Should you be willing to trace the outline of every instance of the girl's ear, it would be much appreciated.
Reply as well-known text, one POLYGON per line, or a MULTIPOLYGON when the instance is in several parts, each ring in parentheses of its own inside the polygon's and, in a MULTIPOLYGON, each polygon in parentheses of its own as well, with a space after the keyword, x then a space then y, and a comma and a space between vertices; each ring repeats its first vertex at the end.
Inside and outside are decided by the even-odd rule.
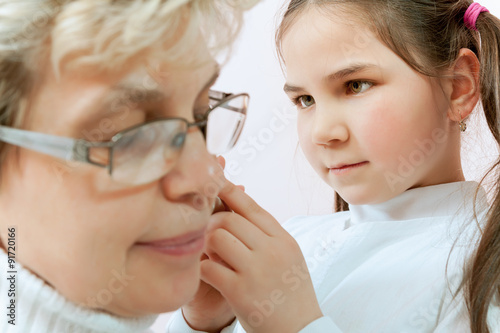
POLYGON ((448 114, 448 118, 453 121, 459 122, 468 117, 475 107, 479 100, 480 95, 479 78, 480 64, 478 59, 474 52, 466 48, 460 50, 459 55, 451 69, 453 78, 452 79, 452 92, 450 100, 451 106, 448 114))

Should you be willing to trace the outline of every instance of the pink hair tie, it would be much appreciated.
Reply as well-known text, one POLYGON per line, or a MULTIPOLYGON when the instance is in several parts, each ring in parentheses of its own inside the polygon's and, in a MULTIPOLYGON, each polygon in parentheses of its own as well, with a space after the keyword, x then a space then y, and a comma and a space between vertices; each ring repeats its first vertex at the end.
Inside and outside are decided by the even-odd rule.
POLYGON ((464 18, 464 22, 467 28, 471 29, 472 30, 477 31, 476 24, 476 22, 480 14, 480 13, 485 12, 489 12, 489 11, 486 7, 482 6, 478 3, 472 3, 468 8, 465 13, 464 18))

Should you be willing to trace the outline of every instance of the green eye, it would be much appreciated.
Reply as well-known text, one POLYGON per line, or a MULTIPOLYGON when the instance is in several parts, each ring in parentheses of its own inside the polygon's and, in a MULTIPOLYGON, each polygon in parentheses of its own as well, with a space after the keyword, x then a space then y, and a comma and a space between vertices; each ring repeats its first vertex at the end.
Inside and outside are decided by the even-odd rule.
POLYGON ((315 101, 313 97, 309 95, 303 95, 305 96, 300 96, 298 99, 302 108, 307 108, 313 105, 314 105, 315 101))
POLYGON ((352 81, 348 83, 348 87, 354 94, 358 94, 363 92, 370 88, 373 84, 369 82, 361 81, 352 81))

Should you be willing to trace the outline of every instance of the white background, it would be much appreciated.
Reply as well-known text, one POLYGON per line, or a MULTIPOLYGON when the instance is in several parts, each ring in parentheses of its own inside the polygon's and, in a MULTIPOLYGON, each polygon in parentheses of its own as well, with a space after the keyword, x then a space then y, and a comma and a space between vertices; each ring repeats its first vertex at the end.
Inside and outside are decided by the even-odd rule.
MULTIPOLYGON (((283 5, 283 0, 264 0, 245 15, 245 24, 241 34, 234 47, 231 59, 222 69, 222 73, 214 89, 230 92, 248 92, 251 98, 247 121, 244 131, 239 141, 240 151, 236 149, 225 156, 228 164, 227 172, 228 178, 237 184, 244 185, 247 193, 281 222, 293 216, 303 214, 323 214, 333 212, 333 191, 320 180, 308 165, 298 147, 295 121, 293 117, 295 111, 282 90, 285 80, 275 53, 274 32, 279 18, 278 13, 283 5)), ((467 180, 479 180, 493 160, 498 155, 495 144, 480 116, 482 110, 477 110, 478 117, 469 120, 467 132, 463 136, 463 162, 467 180)), ((496 16, 500 16, 500 2, 496 0, 482 0, 481 4, 485 6, 496 16)), ((168 315, 162 315, 152 328, 156 332, 163 332, 168 315)))

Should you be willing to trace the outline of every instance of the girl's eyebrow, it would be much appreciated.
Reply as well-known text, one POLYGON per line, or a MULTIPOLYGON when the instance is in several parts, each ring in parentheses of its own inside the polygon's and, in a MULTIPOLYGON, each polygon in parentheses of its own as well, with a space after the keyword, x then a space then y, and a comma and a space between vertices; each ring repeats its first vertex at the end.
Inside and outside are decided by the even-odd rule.
POLYGON ((367 63, 353 63, 347 67, 339 70, 335 72, 324 77, 324 81, 328 82, 345 79, 345 78, 358 73, 366 71, 371 70, 378 67, 378 66, 373 64, 367 63))
MULTIPOLYGON (((328 82, 340 80, 345 79, 345 78, 358 73, 366 71, 371 70, 379 66, 369 63, 353 63, 348 66, 337 71, 333 73, 326 75, 322 80, 328 83, 328 82)), ((296 92, 301 92, 306 90, 304 88, 286 83, 283 89, 285 93, 296 92)))
POLYGON ((283 88, 284 92, 288 94, 289 93, 295 93, 305 91, 304 88, 296 86, 286 83, 283 88))

